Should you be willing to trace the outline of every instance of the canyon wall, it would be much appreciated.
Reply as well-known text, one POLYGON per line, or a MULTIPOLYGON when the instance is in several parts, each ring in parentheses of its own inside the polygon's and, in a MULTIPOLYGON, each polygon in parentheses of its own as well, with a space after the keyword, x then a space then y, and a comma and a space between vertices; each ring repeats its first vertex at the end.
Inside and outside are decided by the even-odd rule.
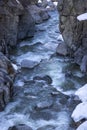
POLYGON ((77 18, 78 15, 82 14, 87 12, 87 0, 58 0, 59 4, 58 2, 59 19, 59 24, 61 33, 64 39, 65 44, 67 45, 68 51, 69 54, 74 57, 75 62, 80 65, 81 71, 86 72, 87 70, 87 23, 86 19, 85 21, 78 21, 77 18))
POLYGON ((15 71, 11 62, 8 58, 9 58, 9 53, 11 50, 11 49, 15 47, 20 40, 24 40, 25 38, 29 38, 33 36, 34 36, 35 28, 35 24, 36 24, 40 23, 49 18, 49 16, 46 10, 41 6, 40 8, 38 4, 37 5, 37 0, 0 0, 0 111, 4 109, 6 105, 10 100, 12 96, 12 94, 13 86, 12 88, 14 78, 15 76, 15 71))
MULTIPOLYGON (((34 35, 35 25, 35 23, 29 11, 28 11, 26 6, 22 4, 23 1, 21 2, 17 0, 1 0, 0 3, 0 111, 1 111, 5 108, 6 104, 10 101, 13 94, 13 83, 15 75, 15 71, 11 62, 7 57, 9 57, 9 52, 10 48, 11 48, 17 44, 17 40, 20 39, 24 39, 26 37, 30 37, 34 35)), ((31 4, 30 0, 29 2, 29 6, 31 4)), ((25 3, 28 1, 24 2, 25 3)), ((34 3, 34 0, 33 1, 34 3)))

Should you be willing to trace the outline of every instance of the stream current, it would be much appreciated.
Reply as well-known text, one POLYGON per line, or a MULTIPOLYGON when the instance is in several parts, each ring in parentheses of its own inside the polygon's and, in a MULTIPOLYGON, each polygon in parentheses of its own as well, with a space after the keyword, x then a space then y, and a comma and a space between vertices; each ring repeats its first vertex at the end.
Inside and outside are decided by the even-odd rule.
POLYGON ((16 49, 13 50, 11 57, 12 61, 18 65, 19 67, 19 73, 16 75, 14 83, 14 95, 12 100, 7 106, 4 111, 0 113, 0 130, 8 130, 9 127, 14 125, 21 124, 25 124, 29 126, 34 130, 75 130, 76 128, 74 123, 71 118, 71 114, 77 103, 78 102, 74 100, 73 95, 76 90, 87 82, 87 80, 80 71, 78 66, 74 64, 73 60, 67 57, 64 57, 56 55, 56 49, 58 45, 58 43, 62 40, 61 37, 58 26, 58 14, 56 10, 54 11, 49 11, 50 19, 41 24, 36 25, 36 29, 35 36, 32 38, 28 39, 25 41, 20 42, 16 49), (25 59, 31 60, 39 63, 38 64, 38 65, 31 69, 27 69, 21 68, 21 62, 25 59))

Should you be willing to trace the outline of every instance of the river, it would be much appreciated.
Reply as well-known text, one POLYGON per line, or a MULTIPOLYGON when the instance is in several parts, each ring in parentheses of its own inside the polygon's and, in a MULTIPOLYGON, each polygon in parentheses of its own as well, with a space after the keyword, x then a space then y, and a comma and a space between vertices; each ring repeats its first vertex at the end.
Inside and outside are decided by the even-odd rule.
POLYGON ((16 75, 14 83, 14 95, 12 100, 7 106, 4 111, 0 113, 0 130, 8 130, 9 127, 14 125, 21 124, 25 124, 29 126, 34 130, 75 130, 76 128, 75 124, 74 123, 71 118, 71 114, 73 110, 78 102, 79 101, 75 100, 73 95, 75 91, 87 82, 87 78, 81 73, 79 67, 75 64, 74 63, 72 59, 68 57, 64 57, 56 55, 56 49, 58 45, 58 43, 62 40, 61 37, 60 31, 59 30, 58 13, 55 9, 55 11, 49 11, 50 19, 41 24, 36 25, 36 30, 35 35, 34 37, 21 42, 18 44, 17 48, 14 49, 11 55, 11 60, 15 63, 16 63, 19 69, 17 74, 16 75), (31 60, 39 63, 32 69, 27 69, 21 68, 21 62, 25 59, 31 60))

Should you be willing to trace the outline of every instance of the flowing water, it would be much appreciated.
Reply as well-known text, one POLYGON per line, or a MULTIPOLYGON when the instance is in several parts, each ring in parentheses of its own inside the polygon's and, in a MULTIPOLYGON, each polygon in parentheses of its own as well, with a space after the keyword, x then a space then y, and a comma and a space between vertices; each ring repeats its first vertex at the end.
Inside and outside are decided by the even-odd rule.
POLYGON ((7 106, 5 110, 5 111, 0 113, 0 130, 8 130, 9 127, 14 125, 21 124, 26 124, 32 128, 34 130, 74 130, 76 129, 74 124, 71 118, 71 114, 73 110, 77 103, 72 96, 75 91, 80 87, 85 84, 87 80, 80 71, 78 66, 75 65, 71 59, 67 57, 63 57, 56 55, 56 49, 61 39, 61 35, 58 28, 58 15, 56 10, 54 11, 49 11, 51 18, 47 21, 41 24, 37 25, 36 24, 36 29, 35 36, 32 38, 25 41, 22 41, 15 50, 13 50, 11 58, 19 67, 19 73, 17 73, 14 84, 14 95, 12 100, 7 106), (21 61, 23 60, 26 59, 38 62, 38 65, 32 69, 21 69, 21 61), (41 77, 45 77, 46 78, 41 78, 41 77))

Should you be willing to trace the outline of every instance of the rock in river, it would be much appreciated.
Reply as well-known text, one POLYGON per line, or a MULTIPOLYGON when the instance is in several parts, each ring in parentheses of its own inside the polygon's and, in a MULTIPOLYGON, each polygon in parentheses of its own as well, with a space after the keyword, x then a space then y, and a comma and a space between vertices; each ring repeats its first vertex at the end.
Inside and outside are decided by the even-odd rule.
POLYGON ((65 43, 62 41, 58 44, 57 50, 56 48, 56 53, 60 55, 66 56, 68 53, 67 47, 65 43))
POLYGON ((38 62, 30 60, 25 59, 23 60, 22 60, 21 64, 21 68, 33 69, 33 68, 39 64, 38 62))
POLYGON ((9 128, 8 130, 32 130, 32 128, 28 126, 23 124, 20 124, 9 128))

